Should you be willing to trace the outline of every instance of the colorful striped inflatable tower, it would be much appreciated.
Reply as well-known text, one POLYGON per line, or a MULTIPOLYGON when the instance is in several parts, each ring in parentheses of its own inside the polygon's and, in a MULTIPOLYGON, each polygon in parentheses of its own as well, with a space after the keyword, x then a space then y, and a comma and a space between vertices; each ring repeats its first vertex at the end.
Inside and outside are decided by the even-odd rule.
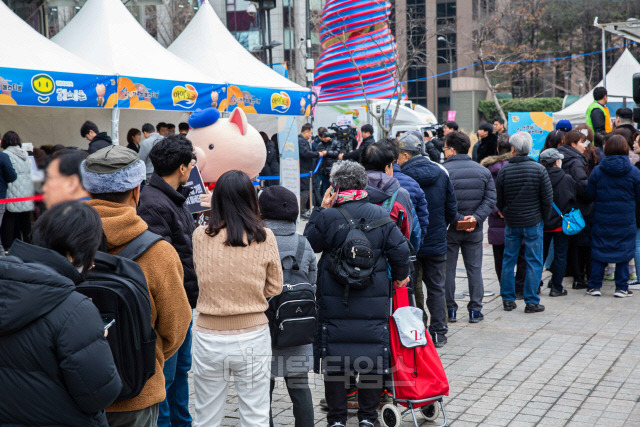
POLYGON ((325 5, 321 19, 320 38, 323 50, 315 70, 315 86, 321 86, 320 102, 355 100, 364 98, 363 89, 369 99, 394 97, 396 68, 396 44, 389 28, 387 19, 390 13, 390 3, 386 0, 329 0, 325 5), (362 85, 358 73, 359 69, 362 79, 362 85))

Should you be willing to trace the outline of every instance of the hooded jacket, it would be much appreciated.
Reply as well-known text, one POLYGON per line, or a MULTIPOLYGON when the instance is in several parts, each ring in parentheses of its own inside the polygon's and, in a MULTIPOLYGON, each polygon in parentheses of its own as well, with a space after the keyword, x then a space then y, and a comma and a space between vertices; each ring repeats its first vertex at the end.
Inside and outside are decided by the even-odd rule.
POLYGON ((429 219, 428 204, 423 191, 417 181, 407 175, 401 171, 401 167, 395 162, 393 165, 394 176, 393 177, 397 179, 401 186, 408 191, 414 208, 416 211, 420 225, 422 240, 427 234, 429 219))
MULTIPOLYGON (((366 233, 374 251, 374 269, 370 284, 364 289, 350 289, 347 308, 343 303, 345 287, 336 282, 329 271, 328 255, 342 246, 349 232, 348 222, 337 208, 315 208, 304 232, 315 253, 323 253, 318 265, 318 277, 317 300, 319 308, 318 334, 314 343, 315 371, 319 370, 321 358, 330 366, 343 372, 353 370, 360 372, 381 374, 390 372, 389 325, 389 302, 391 295, 390 275, 392 280, 403 280, 409 275, 409 248, 399 229, 394 224, 388 223, 366 233)), ((366 199, 348 202, 341 204, 354 219, 363 218, 367 224, 389 215, 384 209, 371 203, 366 199)))
POLYGON ((429 223, 426 235, 418 252, 419 257, 440 255, 446 255, 446 235, 448 224, 455 220, 457 216, 457 202, 453 186, 446 170, 440 165, 431 161, 425 157, 415 155, 401 166, 402 172, 415 180, 420 186, 424 193, 429 206, 429 223))
POLYGON ((508 164, 503 167, 498 174, 496 186, 497 194, 497 206, 503 215, 507 225, 511 227, 530 227, 547 220, 552 208, 553 192, 546 169, 528 156, 518 156, 510 159, 508 164))
POLYGON ((113 145, 112 139, 108 136, 106 132, 100 132, 90 141, 88 149, 88 153, 91 154, 99 150, 113 145))
MULTIPOLYGON (((157 335, 156 350, 156 363, 155 374, 148 380, 140 394, 134 398, 116 403, 107 408, 107 412, 118 412, 140 410, 151 406, 164 400, 166 396, 163 371, 164 361, 171 357, 183 343, 192 317, 192 312, 183 285, 183 272, 180 260, 174 248, 167 242, 161 239, 136 260, 144 273, 149 291, 151 306, 151 323, 157 335)), ((136 213, 135 207, 94 199, 87 202, 97 210, 101 218, 107 242, 107 251, 111 254, 117 254, 132 240, 147 230, 148 226, 136 213)))
POLYGON ((0 199, 5 198, 7 193, 8 184, 12 183, 17 179, 17 175, 15 170, 12 165, 10 158, 8 155, 1 151, 0 152, 0 199))
POLYGON ((26 244, 18 240, 13 245, 7 258, 0 258, 0 354, 0 388, 2 395, 0 402, 0 424, 23 426, 108 426, 103 409, 116 399, 122 387, 103 328, 103 323, 98 311, 88 298, 74 291, 76 284, 82 281, 82 277, 66 258, 51 250, 26 244))
MULTIPOLYGON (((31 163, 27 152, 24 148, 17 146, 10 146, 4 152, 9 156, 13 168, 17 174, 17 178, 7 186, 7 198, 18 198, 34 196, 34 185, 31 176, 31 163)), ((31 200, 26 202, 9 203, 5 206, 8 211, 17 213, 22 212, 28 212, 34 210, 34 204, 31 200)))
POLYGON ((601 262, 621 263, 627 262, 634 257, 636 245, 635 240, 636 236, 635 207, 640 201, 640 171, 631 165, 627 155, 617 155, 613 156, 606 156, 594 170, 589 178, 585 194, 594 201, 594 210, 592 228, 592 258, 601 262))
POLYGON ((401 208, 404 212, 402 224, 400 228, 405 237, 410 238, 413 227, 412 206, 409 193, 405 189, 400 186, 398 180, 383 172, 377 171, 367 171, 369 183, 366 188, 370 202, 375 204, 380 205, 393 196, 396 191, 398 191, 394 205, 397 204, 401 205, 392 207, 391 215, 394 220, 399 216, 399 211, 401 208))
POLYGON ((196 227, 191 213, 185 204, 186 199, 191 191, 191 187, 180 186, 177 191, 158 175, 154 173, 149 183, 142 191, 140 197, 140 203, 137 210, 138 215, 146 222, 150 231, 161 236, 174 247, 181 261, 184 274, 184 287, 191 307, 195 308, 198 296, 198 283, 193 260, 193 253, 192 234, 196 227))
MULTIPOLYGON (((489 226, 487 235, 489 244, 501 246, 505 244, 505 238, 504 234, 505 226, 505 220, 498 214, 499 210, 495 204, 488 218, 488 226, 489 226)), ((482 160, 481 165, 488 168, 493 178, 494 184, 497 182, 497 177, 499 172, 508 162, 508 161, 512 156, 511 152, 494 156, 490 156, 482 160)))
POLYGON ((466 154, 458 154, 450 157, 445 161, 444 166, 447 170, 455 191, 458 207, 457 220, 460 221, 467 215, 472 215, 476 220, 481 229, 483 223, 492 211, 496 203, 496 197, 495 184, 489 171, 484 167, 475 162, 466 154))

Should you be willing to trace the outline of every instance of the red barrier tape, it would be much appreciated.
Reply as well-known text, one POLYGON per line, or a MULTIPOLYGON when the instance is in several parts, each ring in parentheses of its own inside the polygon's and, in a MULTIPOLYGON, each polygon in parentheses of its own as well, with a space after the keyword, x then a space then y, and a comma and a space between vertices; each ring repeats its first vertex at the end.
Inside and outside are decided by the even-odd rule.
POLYGON ((43 195, 34 195, 34 196, 18 198, 8 199, 0 199, 0 204, 14 203, 23 202, 33 201, 36 202, 40 202, 44 200, 43 195))

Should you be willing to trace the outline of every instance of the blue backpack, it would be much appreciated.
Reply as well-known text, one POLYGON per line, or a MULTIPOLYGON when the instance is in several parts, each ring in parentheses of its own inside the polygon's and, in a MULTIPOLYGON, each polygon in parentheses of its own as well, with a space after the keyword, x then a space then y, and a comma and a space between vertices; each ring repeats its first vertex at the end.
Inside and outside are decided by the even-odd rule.
POLYGON ((583 230, 585 226, 585 222, 580 210, 575 208, 566 214, 563 215, 554 202, 553 207, 558 214, 562 219, 562 230, 564 234, 569 235, 573 235, 577 234, 583 230))

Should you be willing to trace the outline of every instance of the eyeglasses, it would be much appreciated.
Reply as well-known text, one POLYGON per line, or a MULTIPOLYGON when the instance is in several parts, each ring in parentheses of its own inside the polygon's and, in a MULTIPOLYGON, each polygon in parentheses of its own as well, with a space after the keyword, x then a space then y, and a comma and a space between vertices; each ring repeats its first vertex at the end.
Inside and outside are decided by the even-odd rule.
POLYGON ((449 150, 453 149, 451 148, 453 147, 449 147, 445 146, 443 149, 444 151, 449 150))

